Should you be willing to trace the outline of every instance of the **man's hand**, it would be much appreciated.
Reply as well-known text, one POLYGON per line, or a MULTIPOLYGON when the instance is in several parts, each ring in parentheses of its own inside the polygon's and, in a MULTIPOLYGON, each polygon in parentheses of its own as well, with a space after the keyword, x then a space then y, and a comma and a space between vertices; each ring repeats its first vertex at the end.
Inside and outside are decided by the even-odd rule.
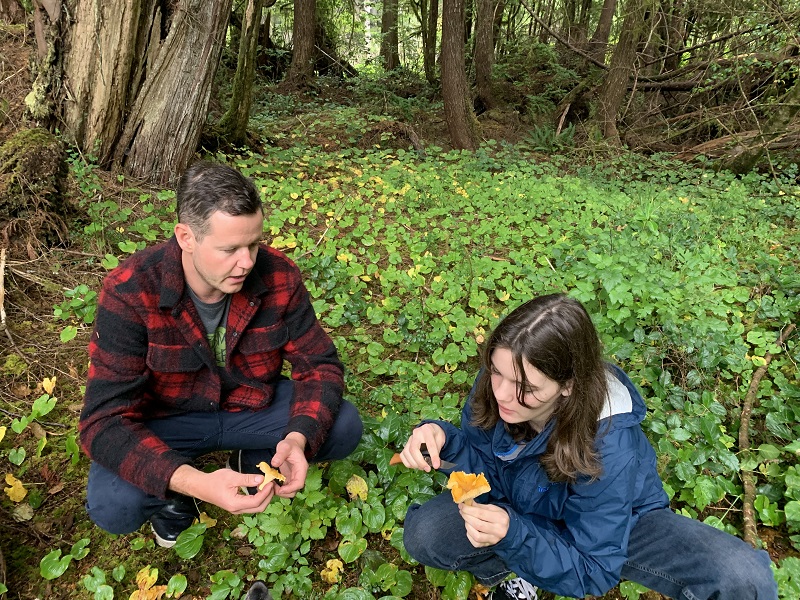
POLYGON ((188 465, 183 465, 175 471, 170 480, 169 489, 215 505, 233 514, 241 514, 262 512, 270 502, 275 493, 276 483, 271 481, 254 495, 249 496, 241 493, 240 487, 256 487, 262 483, 264 479, 263 475, 247 474, 242 474, 230 469, 219 469, 210 473, 206 473, 188 465))
POLYGON ((276 447, 276 452, 272 460, 272 466, 279 469, 287 480, 281 485, 276 485, 275 494, 281 497, 292 498, 304 487, 308 469, 308 463, 305 457, 306 438, 303 434, 296 432, 290 432, 276 447))
POLYGON ((506 510, 498 506, 489 504, 485 505, 474 503, 469 506, 463 503, 458 505, 459 511, 465 522, 468 540, 474 547, 479 548, 496 544, 505 537, 508 531, 510 520, 506 510))

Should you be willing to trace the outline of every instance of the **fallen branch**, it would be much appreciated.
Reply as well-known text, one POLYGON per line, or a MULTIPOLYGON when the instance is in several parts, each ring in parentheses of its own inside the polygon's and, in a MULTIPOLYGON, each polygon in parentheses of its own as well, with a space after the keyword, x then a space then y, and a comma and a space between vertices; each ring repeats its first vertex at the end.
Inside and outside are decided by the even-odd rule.
POLYGON ((0 331, 4 331, 13 346, 13 340, 6 324, 6 314, 4 306, 4 276, 6 261, 6 249, 3 247, 0 251, 0 331))
MULTIPOLYGON (((745 397, 741 415, 741 422, 739 432, 739 449, 742 454, 748 454, 750 448, 749 431, 750 417, 756 398, 758 387, 761 380, 766 373, 772 358, 772 354, 767 352, 764 357, 764 363, 755 372, 745 397)), ((758 540, 754 504, 756 494, 755 477, 752 471, 743 471, 741 477, 744 491, 743 500, 744 540, 757 548, 758 540)), ((795 328, 795 324, 789 324, 781 333, 777 341, 777 345, 783 345, 795 328)))

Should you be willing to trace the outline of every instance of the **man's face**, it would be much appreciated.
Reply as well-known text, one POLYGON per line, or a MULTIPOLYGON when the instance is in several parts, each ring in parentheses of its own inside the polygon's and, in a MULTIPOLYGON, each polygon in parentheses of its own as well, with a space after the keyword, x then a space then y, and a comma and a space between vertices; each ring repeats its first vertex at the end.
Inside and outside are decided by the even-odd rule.
POLYGON ((211 303, 221 300, 225 295, 240 291, 246 277, 253 268, 259 244, 263 234, 263 215, 260 211, 251 215, 232 216, 216 210, 208 220, 208 233, 199 241, 188 225, 179 222, 175 229, 177 239, 183 251, 182 262, 187 283, 199 298, 204 302, 211 303))

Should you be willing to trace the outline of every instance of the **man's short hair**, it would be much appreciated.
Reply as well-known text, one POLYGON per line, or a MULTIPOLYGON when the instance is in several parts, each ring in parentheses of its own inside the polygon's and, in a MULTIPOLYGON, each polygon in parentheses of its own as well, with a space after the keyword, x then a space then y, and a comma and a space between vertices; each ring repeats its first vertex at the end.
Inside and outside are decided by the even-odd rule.
POLYGON ((208 231, 208 222, 213 213, 219 211, 232 216, 251 215, 263 210, 260 196, 252 180, 233 168, 226 165, 205 161, 199 161, 192 164, 181 177, 177 190, 177 211, 178 221, 189 226, 200 240, 208 231))

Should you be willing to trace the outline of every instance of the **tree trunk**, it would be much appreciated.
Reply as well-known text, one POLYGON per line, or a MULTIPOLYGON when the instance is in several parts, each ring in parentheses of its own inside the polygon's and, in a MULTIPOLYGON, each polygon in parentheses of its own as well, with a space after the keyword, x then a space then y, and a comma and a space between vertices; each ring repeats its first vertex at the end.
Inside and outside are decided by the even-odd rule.
POLYGON ((482 110, 488 110, 494 106, 494 100, 491 85, 491 79, 494 60, 494 20, 495 0, 477 0, 477 15, 475 31, 475 52, 474 61, 475 67, 476 107, 480 105, 482 110))
POLYGON ((386 71, 391 71, 400 66, 399 53, 398 24, 398 0, 383 0, 383 8, 381 22, 381 34, 380 55, 383 61, 383 66, 386 71))
POLYGON ((237 69, 234 77, 231 101, 228 110, 222 118, 219 126, 223 137, 233 144, 243 144, 246 140, 246 134, 252 101, 252 90, 255 71, 255 63, 261 23, 262 10, 266 0, 248 0, 245 10, 241 31, 240 44, 238 54, 237 69))
POLYGON ((66 96, 63 110, 65 130, 83 152, 95 153, 102 165, 112 162, 122 167, 127 174, 162 185, 174 182, 192 158, 206 118, 212 80, 216 70, 230 13, 231 1, 178 0, 166 15, 161 13, 161 3, 154 0, 135 2, 120 0, 98 3, 91 0, 78 0, 74 10, 74 23, 68 35, 64 67, 66 96))
POLYGON ((283 93, 304 89, 310 84, 313 74, 314 43, 316 14, 316 0, 294 0, 293 44, 293 51, 292 60, 286 77, 278 89, 283 93))
POLYGON ((622 26, 619 40, 612 56, 610 66, 599 92, 598 101, 598 107, 596 119, 600 126, 605 139, 612 144, 617 145, 621 144, 617 127, 617 116, 623 100, 627 92, 629 80, 636 57, 636 49, 642 37, 644 27, 645 13, 644 0, 628 0, 625 7, 626 13, 622 26))
POLYGON ((479 137, 477 132, 478 124, 472 111, 465 69, 464 40, 464 0, 443 0, 442 27, 442 53, 441 57, 442 89, 445 117, 453 147, 459 149, 475 149, 478 145, 479 137))
POLYGON ((800 81, 797 81, 773 110, 771 116, 765 125, 761 134, 755 138, 756 143, 749 146, 738 145, 719 161, 722 167, 730 170, 737 174, 744 174, 753 169, 765 152, 769 144, 787 132, 788 126, 800 110, 800 81))
POLYGON ((594 58, 600 62, 604 62, 614 16, 617 4, 617 0, 604 0, 603 6, 601 12, 597 26, 593 35, 589 42, 589 54, 594 58))
POLYGON ((22 23, 25 18, 25 12, 18 0, 0 0, 0 20, 11 24, 22 23))
POLYGON ((427 10, 427 14, 423 14, 422 18, 426 20, 423 37, 423 65, 426 79, 432 86, 436 81, 436 74, 435 70, 439 5, 439 0, 429 0, 427 10))

